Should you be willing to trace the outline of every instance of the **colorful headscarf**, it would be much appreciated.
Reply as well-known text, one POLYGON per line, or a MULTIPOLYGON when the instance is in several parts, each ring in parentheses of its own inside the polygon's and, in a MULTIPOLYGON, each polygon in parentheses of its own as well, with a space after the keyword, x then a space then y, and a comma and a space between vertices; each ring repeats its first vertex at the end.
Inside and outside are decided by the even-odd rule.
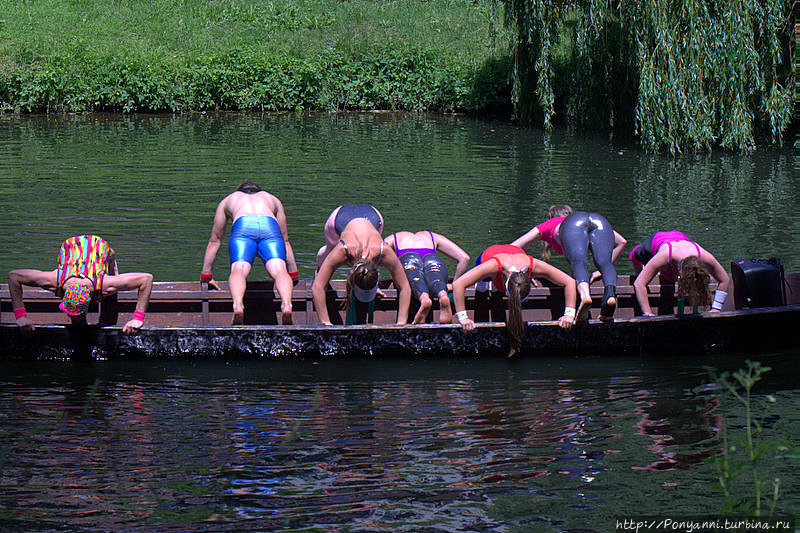
POLYGON ((77 316, 85 314, 88 310, 91 299, 91 292, 87 286, 80 284, 74 283, 66 286, 64 292, 62 301, 59 305, 60 309, 69 316, 77 316))

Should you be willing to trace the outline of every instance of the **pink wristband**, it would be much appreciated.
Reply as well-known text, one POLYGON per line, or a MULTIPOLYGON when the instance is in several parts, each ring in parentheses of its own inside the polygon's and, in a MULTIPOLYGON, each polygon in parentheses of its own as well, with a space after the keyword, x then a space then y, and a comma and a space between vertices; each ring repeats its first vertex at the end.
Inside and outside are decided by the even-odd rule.
POLYGON ((14 308, 13 312, 14 310, 15 319, 18 319, 22 317, 26 317, 27 315, 26 310, 23 306, 18 308, 14 308))
POLYGON ((210 282, 213 278, 213 274, 211 273, 202 273, 201 272, 200 277, 201 282, 206 282, 206 283, 210 282))
POLYGON ((145 312, 136 310, 133 314, 133 318, 134 320, 138 320, 143 322, 145 317, 145 312))

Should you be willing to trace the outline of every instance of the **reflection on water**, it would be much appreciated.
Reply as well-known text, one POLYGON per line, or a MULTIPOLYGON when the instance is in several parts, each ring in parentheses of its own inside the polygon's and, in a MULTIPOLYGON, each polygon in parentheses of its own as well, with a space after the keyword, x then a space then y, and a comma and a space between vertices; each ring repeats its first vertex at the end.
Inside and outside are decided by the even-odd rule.
MULTIPOLYGON (((0 117, 0 205, 5 215, 0 223, 3 249, 0 270, 54 264, 55 251, 66 235, 94 231, 107 237, 118 253, 122 270, 149 270, 159 279, 197 279, 216 204, 245 178, 254 179, 283 200, 287 211, 289 231, 304 278, 313 277, 315 252, 323 242, 322 223, 337 205, 348 202, 371 202, 384 213, 387 231, 430 228, 453 239, 474 257, 489 244, 511 241, 545 218, 548 206, 559 202, 603 212, 632 245, 656 230, 678 227, 716 253, 724 265, 742 256, 780 256, 789 268, 800 266, 798 200, 800 196, 800 177, 792 169, 792 149, 736 154, 689 155, 679 158, 643 154, 630 142, 559 132, 550 134, 501 122, 467 118, 386 113, 382 114, 282 115, 116 116, 0 117)), ((217 262, 218 278, 228 275, 224 248, 217 262)), ((620 272, 631 271, 623 260, 620 272)), ((565 268, 562 257, 555 264, 565 268)))
MULTIPOLYGON (((708 460, 719 448, 723 415, 714 389, 700 396, 686 392, 704 380, 703 364, 742 367, 741 358, 693 359, 676 354, 668 359, 532 359, 512 364, 501 361, 385 361, 320 363, 100 362, 91 365, 5 362, 0 369, 0 529, 177 530, 318 530, 497 531, 544 529, 607 531, 616 516, 642 512, 704 514, 722 507, 708 460)), ((623 142, 559 132, 550 134, 493 121, 400 114, 270 115, 223 115, 187 117, 141 116, 0 117, 1 269, 54 266, 57 247, 67 235, 93 231, 107 237, 118 253, 121 270, 151 270, 159 280, 197 278, 216 203, 245 178, 254 179, 283 200, 302 277, 311 278, 325 218, 343 202, 372 202, 384 213, 387 231, 430 228, 451 238, 475 256, 488 244, 511 241, 544 218, 549 204, 566 203, 603 212, 632 244, 657 229, 682 228, 726 262, 744 256, 777 256, 795 270, 800 264, 799 176, 792 171, 792 151, 669 157, 648 155, 623 142)), ((764 428, 769 439, 795 441, 798 430, 797 353, 757 356, 776 368, 759 387, 779 400, 764 428)), ((784 479, 782 503, 800 499, 796 469, 788 463, 771 463, 765 470, 784 479)), ((227 276, 224 250, 215 270, 218 279, 227 276)), ((732 427, 742 426, 737 412, 726 417, 732 427)))
MULTIPOLYGON (((450 361, 294 364, 137 363, 47 364, 5 363, 0 398, 1 469, 0 474, 0 529, 50 529, 63 524, 68 528, 146 530, 191 529, 320 530, 506 531, 515 526, 608 531, 615 515, 646 512, 694 514, 719 510, 723 502, 713 484, 717 472, 704 461, 719 448, 721 415, 715 390, 696 396, 687 391, 706 379, 701 364, 740 365, 740 358, 721 356, 703 362, 677 356, 670 360, 607 359, 591 360, 536 359, 509 365, 502 361, 450 361)), ((791 378, 798 353, 763 357, 776 369, 759 388, 780 398, 764 430, 771 440, 795 438, 800 398, 791 378)), ((766 464, 785 480, 784 504, 798 497, 797 473, 787 464, 766 464)))

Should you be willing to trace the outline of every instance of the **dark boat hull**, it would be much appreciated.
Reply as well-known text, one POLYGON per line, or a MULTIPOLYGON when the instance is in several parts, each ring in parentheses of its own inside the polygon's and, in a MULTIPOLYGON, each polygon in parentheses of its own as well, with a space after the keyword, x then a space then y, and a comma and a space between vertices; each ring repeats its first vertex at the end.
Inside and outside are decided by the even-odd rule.
MULTIPOLYGON (((83 358, 98 359, 295 359, 299 358, 318 359, 402 357, 409 358, 436 357, 505 357, 508 352, 505 324, 499 323, 482 323, 469 335, 456 325, 426 325, 288 326, 181 327, 147 327, 135 336, 124 335, 119 327, 96 327, 39 326, 31 337, 24 337, 14 325, 0 325, 0 358, 67 359, 83 358)), ((800 347, 800 305, 785 306, 692 315, 623 318, 607 324, 594 320, 576 325, 572 330, 563 330, 553 321, 528 323, 520 358, 541 355, 580 356, 670 354, 771 351, 800 347)))

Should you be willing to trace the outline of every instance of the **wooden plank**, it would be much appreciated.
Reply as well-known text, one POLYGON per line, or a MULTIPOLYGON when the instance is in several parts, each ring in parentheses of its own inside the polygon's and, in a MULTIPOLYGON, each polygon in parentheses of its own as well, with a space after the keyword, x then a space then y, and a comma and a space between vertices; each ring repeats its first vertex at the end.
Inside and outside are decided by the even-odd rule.
MULTIPOLYGON (((175 316, 176 324, 209 325, 223 325, 229 323, 232 310, 230 293, 225 283, 221 283, 221 290, 205 290, 199 282, 156 282, 152 291, 147 322, 168 325, 171 316, 175 316)), ((280 304, 271 282, 249 282, 246 297, 246 309, 253 309, 247 323, 279 324, 280 304)), ((523 302, 523 319, 528 320, 557 319, 564 308, 563 291, 560 287, 533 287, 530 296, 523 302)), ((506 315, 506 305, 503 293, 481 293, 470 287, 466 292, 467 311, 479 322, 503 322, 506 315)), ((104 324, 122 324, 131 318, 137 299, 137 291, 125 291, 98 304, 91 304, 89 319, 100 316, 104 324)), ((51 292, 40 289, 25 288, 25 300, 29 315, 38 323, 65 323, 57 305, 59 301, 51 292)), ((301 280, 293 292, 294 319, 297 324, 318 324, 318 319, 314 311, 310 280, 301 280)), ((663 314, 676 314, 675 285, 654 283, 647 286, 651 306, 663 314)), ((617 288, 618 307, 615 316, 621 318, 640 315, 630 276, 619 276, 617 288)), ((375 323, 393 323, 396 317, 397 291, 384 283, 384 297, 376 302, 375 323)), ((344 323, 342 304, 345 292, 344 280, 333 280, 326 294, 330 314, 334 323, 344 323)), ((7 284, 0 286, 0 322, 11 323, 15 322, 7 284)), ((788 303, 800 303, 800 273, 790 273, 786 275, 788 303)), ((602 282, 596 282, 590 289, 594 302, 591 312, 593 318, 597 318, 603 291, 602 282)), ((733 296, 727 299, 723 310, 733 310, 733 296)), ((437 315, 439 302, 435 302, 431 322, 437 315)))

